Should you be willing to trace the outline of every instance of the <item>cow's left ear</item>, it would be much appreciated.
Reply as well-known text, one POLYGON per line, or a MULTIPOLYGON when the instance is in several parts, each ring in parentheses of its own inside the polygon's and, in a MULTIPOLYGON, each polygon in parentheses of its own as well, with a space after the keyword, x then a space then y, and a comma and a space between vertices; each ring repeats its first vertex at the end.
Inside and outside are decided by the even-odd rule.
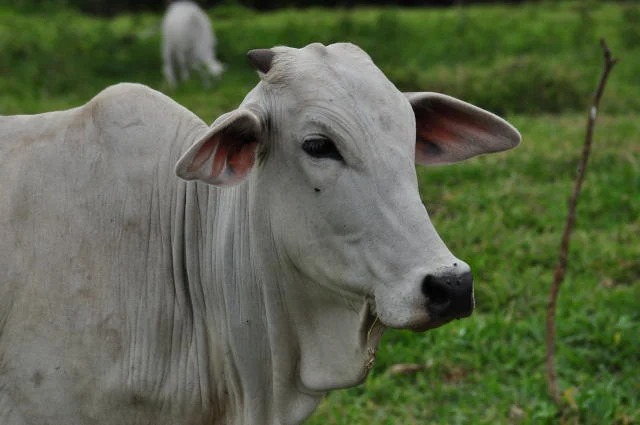
POLYGON ((416 148, 415 159, 416 163, 424 165, 446 164, 463 160, 479 154, 494 152, 510 149, 518 145, 522 139, 519 132, 511 125, 501 118, 489 112, 455 98, 438 93, 426 92, 418 93, 405 93, 413 108, 416 120, 416 148))
POLYGON ((227 186, 239 183, 248 175, 255 163, 261 126, 259 118, 251 111, 244 109, 237 109, 218 118, 207 132, 191 146, 187 150, 177 162, 175 169, 177 175, 186 180, 199 180, 212 185, 227 186))

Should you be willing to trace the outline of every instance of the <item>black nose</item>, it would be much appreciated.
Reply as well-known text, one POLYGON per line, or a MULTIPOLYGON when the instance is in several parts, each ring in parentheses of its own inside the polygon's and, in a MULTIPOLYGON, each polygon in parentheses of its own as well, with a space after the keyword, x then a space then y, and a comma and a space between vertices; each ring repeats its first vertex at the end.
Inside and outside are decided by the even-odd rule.
POLYGON ((463 273, 453 273, 438 275, 427 275, 424 279, 422 285, 422 291, 427 299, 426 307, 432 320, 439 322, 446 322, 450 320, 469 316, 472 313, 474 305, 473 294, 473 278, 471 272, 465 272, 463 273))

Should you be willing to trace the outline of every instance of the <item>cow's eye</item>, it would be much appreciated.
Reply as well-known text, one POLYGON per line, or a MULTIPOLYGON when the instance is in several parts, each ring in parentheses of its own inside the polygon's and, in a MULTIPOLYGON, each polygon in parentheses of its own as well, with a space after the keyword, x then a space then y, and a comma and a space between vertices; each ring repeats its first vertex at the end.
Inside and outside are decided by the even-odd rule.
POLYGON ((302 146, 303 150, 312 157, 317 158, 326 158, 343 161, 343 158, 332 140, 322 137, 316 137, 318 136, 304 140, 302 146))

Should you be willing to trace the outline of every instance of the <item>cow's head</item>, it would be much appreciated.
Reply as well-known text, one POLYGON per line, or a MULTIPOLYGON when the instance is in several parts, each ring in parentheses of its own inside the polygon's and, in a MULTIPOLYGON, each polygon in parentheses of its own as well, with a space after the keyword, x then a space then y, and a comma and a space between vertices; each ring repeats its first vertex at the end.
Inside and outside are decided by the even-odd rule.
POLYGON ((261 199, 258 204, 268 224, 278 256, 287 259, 304 279, 346 298, 357 297, 370 300, 374 313, 385 326, 424 330, 470 314, 474 306, 471 271, 468 265, 451 254, 434 229, 419 196, 415 164, 430 165, 456 162, 479 154, 510 149, 519 143, 520 135, 512 126, 497 116, 459 100, 437 93, 400 93, 360 48, 350 44, 319 45, 313 44, 301 49, 281 47, 249 52, 249 58, 258 70, 262 81, 245 99, 240 107, 216 120, 208 133, 185 153, 177 165, 178 176, 222 186, 239 183, 251 175, 252 192, 261 199))

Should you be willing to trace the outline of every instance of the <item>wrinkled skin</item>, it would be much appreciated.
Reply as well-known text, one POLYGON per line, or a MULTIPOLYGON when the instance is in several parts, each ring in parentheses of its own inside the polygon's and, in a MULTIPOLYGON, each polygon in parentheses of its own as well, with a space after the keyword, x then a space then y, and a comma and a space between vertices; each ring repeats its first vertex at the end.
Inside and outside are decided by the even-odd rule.
POLYGON ((351 44, 313 45, 301 49, 275 48, 250 54, 262 80, 237 109, 219 118, 211 127, 160 93, 139 85, 124 84, 108 88, 85 105, 71 110, 31 116, 0 117, 0 231, 0 423, 9 425, 38 424, 62 425, 299 424, 308 417, 326 391, 360 384, 371 367, 380 336, 386 327, 425 330, 472 313, 473 299, 469 266, 451 254, 432 226, 419 197, 414 164, 442 164, 513 147, 521 140, 516 130, 500 118, 455 99, 432 93, 401 94, 361 50, 351 44))

